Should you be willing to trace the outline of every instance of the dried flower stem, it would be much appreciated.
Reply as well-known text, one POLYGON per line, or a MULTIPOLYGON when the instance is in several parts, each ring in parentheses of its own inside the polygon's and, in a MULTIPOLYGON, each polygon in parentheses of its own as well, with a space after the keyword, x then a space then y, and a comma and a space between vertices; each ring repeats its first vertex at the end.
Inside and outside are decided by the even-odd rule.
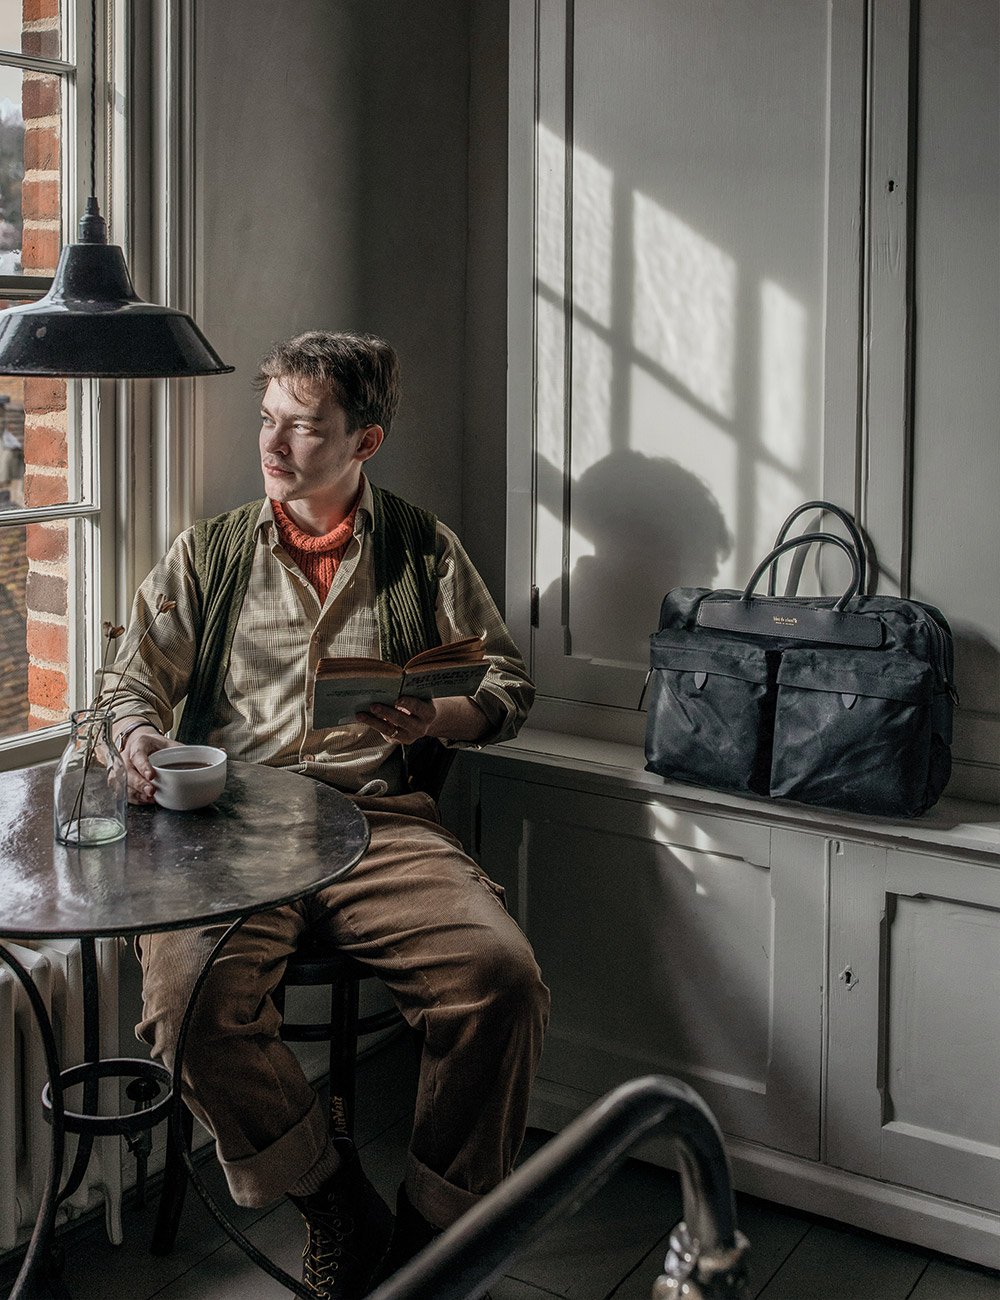
MULTIPOLYGON (((176 608, 176 603, 158 594, 154 615, 136 643, 119 675, 118 680, 104 711, 112 714, 115 700, 121 689, 122 683, 138 652, 159 616, 176 608)), ((96 748, 96 730, 92 727, 88 735, 84 761, 83 775, 66 828, 67 837, 74 824, 79 825, 82 818, 83 802, 87 777, 96 748)), ((112 625, 108 620, 101 625, 106 641, 102 665, 98 674, 102 681, 108 670, 108 660, 112 643, 124 633, 124 627, 112 625)), ((96 711, 96 703, 90 707, 96 711)))

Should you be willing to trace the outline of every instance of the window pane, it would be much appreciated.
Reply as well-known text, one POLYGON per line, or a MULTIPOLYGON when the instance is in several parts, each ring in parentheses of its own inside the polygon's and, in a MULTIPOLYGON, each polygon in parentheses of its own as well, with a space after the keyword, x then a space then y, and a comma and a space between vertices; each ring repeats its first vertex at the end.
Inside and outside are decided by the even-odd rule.
POLYGON ((23 382, 16 377, 0 377, 0 510, 7 510, 24 505, 24 429, 23 382))
POLYGON ((61 83, 57 76, 0 65, 0 274, 53 275, 61 245, 61 83))
MULTIPOLYGON (((29 54, 45 58, 62 58, 60 9, 61 0, 0 0, 0 49, 29 54)), ((0 100, 5 93, 0 87, 0 100)))
POLYGON ((79 536, 79 525, 63 521, 25 526, 0 526, 0 739, 66 720, 70 706, 70 658, 73 648, 70 605, 74 584, 70 583, 72 539, 79 536))
MULTIPOLYGON (((0 376, 0 510, 60 505, 81 500, 81 483, 79 445, 79 407, 81 386, 79 382, 48 378, 0 376)), ((12 305, 8 300, 0 300, 0 308, 12 305)))
POLYGON ((0 527, 0 739, 26 730, 28 714, 26 629, 26 584, 27 572, 26 529, 22 527, 0 527))

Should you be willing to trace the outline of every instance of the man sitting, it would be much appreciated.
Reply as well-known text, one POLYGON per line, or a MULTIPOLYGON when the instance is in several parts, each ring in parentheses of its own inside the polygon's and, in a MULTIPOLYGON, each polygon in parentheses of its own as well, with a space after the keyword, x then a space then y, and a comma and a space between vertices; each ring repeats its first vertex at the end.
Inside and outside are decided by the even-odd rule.
MULTIPOLYGON (((398 358, 384 340, 313 331, 274 348, 262 361, 257 381, 263 392, 259 452, 266 497, 184 531, 142 585, 105 695, 117 687, 115 730, 126 762, 132 801, 153 800, 151 753, 166 746, 176 704, 186 701, 177 739, 218 744, 235 759, 284 767, 330 783, 354 798, 371 825, 371 849, 349 876, 313 897, 251 917, 228 945, 204 987, 189 1037, 183 1072, 188 1104, 214 1135, 232 1195, 241 1206, 262 1207, 283 1193, 292 1197, 308 1224, 303 1277, 317 1297, 353 1300, 410 1257, 508 1174, 523 1138, 528 1100, 550 1002, 528 942, 503 906, 502 895, 440 824, 433 798, 408 786, 407 757, 416 741, 480 745, 516 735, 533 698, 533 685, 495 605, 453 532, 431 515, 370 483, 362 470, 387 435, 399 401, 398 358), (323 1109, 279 1033, 280 1019, 271 997, 290 955, 305 935, 335 946, 380 975, 423 1044, 412 1138, 394 1219, 368 1181, 350 1141, 332 1136, 323 1109), (317 661, 324 656, 377 656, 400 664, 423 647, 483 635, 490 668, 475 696, 376 704, 349 725, 314 731, 310 711, 317 661), (168 614, 154 618, 158 601, 176 602, 168 614)), ((224 925, 141 937, 144 1013, 136 1032, 168 1066, 190 990, 224 925)))

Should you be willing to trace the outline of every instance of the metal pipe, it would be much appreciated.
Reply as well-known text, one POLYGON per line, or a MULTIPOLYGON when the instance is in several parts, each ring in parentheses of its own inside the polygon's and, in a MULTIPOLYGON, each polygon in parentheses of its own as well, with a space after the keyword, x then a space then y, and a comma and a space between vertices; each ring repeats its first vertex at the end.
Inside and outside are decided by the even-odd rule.
MULTIPOLYGON (((100 1059, 99 982, 97 972, 96 943, 94 939, 85 937, 80 940, 83 999, 84 1062, 93 1063, 100 1059)), ((82 1183, 91 1158, 94 1136, 92 1131, 85 1127, 79 1133, 76 1152, 71 1171, 57 1198, 57 1206, 72 1195, 82 1183)), ((83 1085, 82 1114, 95 1116, 98 1110, 99 1092, 99 1081, 96 1074, 85 1077, 83 1085)))
POLYGON ((43 1045, 49 1082, 52 1092, 52 1137, 47 1177, 35 1223, 21 1268, 7 1300, 19 1300, 32 1294, 35 1274, 51 1255, 54 1243, 54 1225, 65 1146, 64 1111, 58 1052, 50 1018, 43 1000, 27 970, 4 944, 0 942, 0 960, 4 961, 19 981, 28 999, 43 1045))
POLYGON ((663 1076, 647 1076, 621 1085, 585 1111, 407 1265, 370 1295, 370 1300, 472 1300, 503 1274, 506 1264, 555 1219, 580 1207, 605 1181, 638 1141, 659 1127, 676 1140, 681 1152, 685 1220, 672 1233, 670 1249, 652 1295, 658 1300, 683 1296, 695 1300, 737 1300, 744 1295, 748 1245, 737 1229, 728 1163, 718 1126, 703 1100, 687 1085, 663 1076))

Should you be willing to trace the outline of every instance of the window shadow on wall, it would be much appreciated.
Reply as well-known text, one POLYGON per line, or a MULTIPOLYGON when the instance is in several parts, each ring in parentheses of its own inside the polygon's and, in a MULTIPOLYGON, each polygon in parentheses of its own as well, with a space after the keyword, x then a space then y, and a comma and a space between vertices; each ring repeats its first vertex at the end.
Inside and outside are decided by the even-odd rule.
MULTIPOLYGON (((715 495, 700 478, 671 459, 653 457, 629 450, 610 454, 588 468, 571 487, 573 527, 579 549, 591 550, 577 559, 568 576, 551 585, 548 595, 562 588, 562 608, 568 653, 597 660, 644 665, 648 654, 648 635, 657 627, 660 604, 665 593, 675 586, 710 586, 734 543, 715 495)), ((555 469, 545 471, 552 483, 539 485, 542 499, 559 488, 555 469)))

